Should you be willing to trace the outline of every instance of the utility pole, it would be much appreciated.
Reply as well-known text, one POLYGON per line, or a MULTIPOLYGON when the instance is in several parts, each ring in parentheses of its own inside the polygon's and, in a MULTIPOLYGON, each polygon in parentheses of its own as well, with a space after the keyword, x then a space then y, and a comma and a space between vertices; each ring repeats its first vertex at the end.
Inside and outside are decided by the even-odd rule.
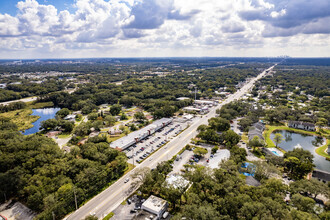
POLYGON ((53 211, 52 210, 52 214, 53 220, 55 220, 55 215, 53 211))
POLYGON ((132 148, 133 152, 132 156, 133 162, 133 167, 134 165, 134 154, 135 156, 134 149, 134 145, 132 148))
POLYGON ((195 102, 197 98, 196 97, 197 91, 197 87, 195 87, 195 102))
POLYGON ((76 211, 78 208, 77 203, 77 199, 76 194, 75 187, 74 185, 73 192, 74 190, 75 203, 76 211))

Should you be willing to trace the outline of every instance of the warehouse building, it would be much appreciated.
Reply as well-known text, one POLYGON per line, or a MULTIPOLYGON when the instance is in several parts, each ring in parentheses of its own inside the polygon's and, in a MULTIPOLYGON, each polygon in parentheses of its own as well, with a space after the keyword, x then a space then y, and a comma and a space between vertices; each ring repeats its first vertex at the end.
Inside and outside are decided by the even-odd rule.
POLYGON ((115 148, 120 150, 124 150, 135 144, 164 127, 168 125, 172 122, 173 118, 162 118, 145 127, 131 133, 117 140, 110 143, 110 147, 115 148))

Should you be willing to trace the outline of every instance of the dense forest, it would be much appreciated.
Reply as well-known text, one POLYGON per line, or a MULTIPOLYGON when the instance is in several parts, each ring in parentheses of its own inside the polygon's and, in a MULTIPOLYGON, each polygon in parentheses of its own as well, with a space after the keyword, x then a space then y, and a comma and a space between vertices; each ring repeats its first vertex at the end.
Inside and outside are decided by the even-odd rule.
POLYGON ((18 128, 10 122, 3 120, 0 123, 0 200, 4 201, 4 195, 8 198, 16 198, 24 203, 30 208, 38 213, 36 219, 52 219, 52 211, 59 219, 75 209, 75 204, 74 195, 76 195, 78 206, 88 199, 95 195, 112 182, 119 178, 127 168, 126 155, 109 147, 108 143, 104 142, 96 143, 89 142, 79 147, 74 147, 70 153, 65 154, 52 139, 38 135, 33 135, 25 136, 14 130, 18 128))

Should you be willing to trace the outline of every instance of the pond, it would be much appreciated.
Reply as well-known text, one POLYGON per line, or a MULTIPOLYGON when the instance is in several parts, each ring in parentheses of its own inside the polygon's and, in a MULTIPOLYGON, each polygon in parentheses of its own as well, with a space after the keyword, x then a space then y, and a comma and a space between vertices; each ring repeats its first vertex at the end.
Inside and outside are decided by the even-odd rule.
POLYGON ((321 170, 329 172, 330 170, 330 161, 328 161, 323 157, 319 155, 315 152, 316 147, 323 146, 325 143, 325 139, 321 137, 302 134, 296 133, 289 131, 283 130, 279 130, 274 132, 270 135, 270 137, 275 144, 274 139, 276 133, 280 133, 283 137, 284 140, 279 144, 279 147, 286 151, 290 151, 296 148, 302 148, 309 151, 313 154, 314 158, 314 163, 316 167, 314 168, 321 170))
POLYGON ((33 127, 26 130, 22 132, 23 134, 28 135, 36 133, 39 131, 40 131, 40 123, 45 120, 55 118, 56 112, 60 110, 60 108, 46 108, 42 109, 32 109, 33 111, 34 112, 30 115, 36 115, 41 117, 36 121, 32 123, 33 125, 33 127))

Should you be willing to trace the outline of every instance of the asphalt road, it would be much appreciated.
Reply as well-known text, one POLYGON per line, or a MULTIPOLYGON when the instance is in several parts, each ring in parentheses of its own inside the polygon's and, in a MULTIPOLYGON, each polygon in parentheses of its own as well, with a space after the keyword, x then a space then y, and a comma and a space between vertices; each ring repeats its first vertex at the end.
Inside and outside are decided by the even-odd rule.
MULTIPOLYGON (((38 98, 38 96, 32 96, 34 97, 29 97, 16 100, 9 101, 3 102, 0 103, 0 105, 7 105, 11 103, 20 101, 22 102, 26 102, 24 103, 29 102, 36 101, 38 98)), ((70 89, 68 90, 64 90, 64 91, 69 93, 69 94, 73 93, 76 89, 70 89)))
MULTIPOLYGON (((197 128, 202 124, 207 124, 209 118, 216 116, 216 110, 222 106, 241 97, 251 89, 255 82, 266 74, 266 70, 265 70, 255 78, 251 80, 239 90, 234 94, 230 95, 226 100, 217 106, 213 107, 210 112, 198 120, 196 120, 184 131, 180 134, 174 138, 167 144, 160 149, 143 162, 136 166, 141 168, 144 167, 154 168, 159 162, 165 161, 169 159, 180 151, 186 144, 190 143, 191 138, 195 137, 197 134, 197 128)), ((130 182, 124 183, 125 179, 130 177, 130 175, 135 171, 133 169, 105 190, 96 196, 81 207, 73 213, 66 217, 65 219, 74 220, 82 219, 91 214, 95 214, 99 219, 101 219, 120 205, 122 201, 128 197, 127 192, 131 186, 130 182)), ((267 69, 268 70, 272 69, 275 65, 267 69)))

